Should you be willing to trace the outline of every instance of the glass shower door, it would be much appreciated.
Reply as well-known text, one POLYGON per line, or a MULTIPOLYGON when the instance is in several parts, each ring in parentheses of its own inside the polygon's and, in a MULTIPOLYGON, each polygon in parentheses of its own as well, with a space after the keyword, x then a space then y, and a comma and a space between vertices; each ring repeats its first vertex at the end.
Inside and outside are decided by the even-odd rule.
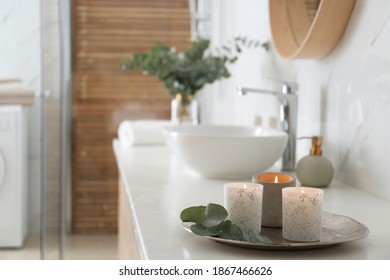
POLYGON ((66 99, 70 78, 67 74, 70 62, 67 58, 69 41, 68 24, 70 20, 69 11, 69 1, 57 0, 41 0, 41 60, 41 93, 40 97, 41 111, 41 179, 42 184, 41 199, 41 259, 62 259, 65 237, 65 191, 69 176, 67 165, 69 145, 69 135, 67 125, 68 109, 66 99))

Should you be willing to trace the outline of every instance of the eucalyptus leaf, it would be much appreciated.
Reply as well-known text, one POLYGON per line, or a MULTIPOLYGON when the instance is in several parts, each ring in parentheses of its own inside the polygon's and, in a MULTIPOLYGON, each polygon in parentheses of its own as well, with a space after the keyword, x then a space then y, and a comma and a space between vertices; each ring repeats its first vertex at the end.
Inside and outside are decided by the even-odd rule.
POLYGON ((185 209, 181 212, 180 217, 183 222, 188 222, 201 223, 204 219, 206 207, 204 206, 194 206, 185 209))
POLYGON ((190 226, 191 231, 196 234, 198 235, 205 236, 218 236, 226 227, 230 227, 231 224, 230 221, 224 221, 217 225, 212 227, 207 227, 203 225, 199 224, 195 224, 190 226))
POLYGON ((211 236, 216 235, 219 233, 212 232, 208 229, 210 228, 204 226, 200 224, 193 224, 195 225, 191 225, 190 228, 193 233, 202 236, 211 236))
POLYGON ((271 244, 272 242, 269 238, 259 233, 252 230, 250 230, 245 233, 249 236, 246 238, 249 242, 256 243, 267 243, 271 244))
POLYGON ((236 225, 234 223, 233 225, 229 219, 230 225, 229 227, 225 227, 223 231, 217 236, 220 238, 228 239, 232 240, 245 241, 245 239, 242 230, 236 225))
POLYGON ((205 210, 204 220, 200 223, 204 226, 209 227, 213 227, 218 225, 224 221, 228 217, 228 213, 226 209, 222 206, 217 204, 209 203, 211 204, 208 204, 205 210))
POLYGON ((270 48, 270 43, 268 42, 266 42, 260 45, 264 48, 264 49, 268 51, 270 48))

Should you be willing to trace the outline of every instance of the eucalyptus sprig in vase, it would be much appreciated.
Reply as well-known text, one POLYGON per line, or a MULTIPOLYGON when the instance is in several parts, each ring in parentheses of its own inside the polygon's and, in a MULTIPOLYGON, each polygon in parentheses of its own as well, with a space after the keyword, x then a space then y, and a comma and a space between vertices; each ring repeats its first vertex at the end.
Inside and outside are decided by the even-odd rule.
POLYGON ((198 124, 196 97, 197 92, 203 88, 205 84, 210 84, 217 80, 230 77, 230 72, 226 66, 235 62, 244 47, 261 47, 268 49, 268 43, 261 44, 259 41, 247 39, 246 37, 236 37, 225 45, 215 50, 216 54, 207 51, 210 45, 210 41, 206 39, 200 39, 192 42, 191 46, 184 52, 176 52, 175 48, 159 43, 155 44, 148 52, 135 53, 129 58, 124 60, 121 65, 123 70, 141 70, 144 74, 158 77, 163 82, 165 89, 172 95, 172 121, 178 123, 189 123, 198 124))

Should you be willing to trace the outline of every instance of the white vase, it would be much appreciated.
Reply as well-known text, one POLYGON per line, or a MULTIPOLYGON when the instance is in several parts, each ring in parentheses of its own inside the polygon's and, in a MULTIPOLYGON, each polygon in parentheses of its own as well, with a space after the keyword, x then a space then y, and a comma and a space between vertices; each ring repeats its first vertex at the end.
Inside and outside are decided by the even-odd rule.
POLYGON ((174 124, 188 124, 197 125, 199 121, 198 112, 198 104, 196 99, 192 96, 185 96, 178 94, 171 100, 171 122, 174 124))

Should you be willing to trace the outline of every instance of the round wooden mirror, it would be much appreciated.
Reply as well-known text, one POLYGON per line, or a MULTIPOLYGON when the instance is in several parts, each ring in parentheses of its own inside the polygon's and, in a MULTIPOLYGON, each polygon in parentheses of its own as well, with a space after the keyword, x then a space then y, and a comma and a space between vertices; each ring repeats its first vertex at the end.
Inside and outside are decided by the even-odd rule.
POLYGON ((279 54, 284 58, 288 59, 301 58, 323 58, 331 52, 341 37, 347 25, 356 0, 269 0, 270 20, 273 41, 279 54))

